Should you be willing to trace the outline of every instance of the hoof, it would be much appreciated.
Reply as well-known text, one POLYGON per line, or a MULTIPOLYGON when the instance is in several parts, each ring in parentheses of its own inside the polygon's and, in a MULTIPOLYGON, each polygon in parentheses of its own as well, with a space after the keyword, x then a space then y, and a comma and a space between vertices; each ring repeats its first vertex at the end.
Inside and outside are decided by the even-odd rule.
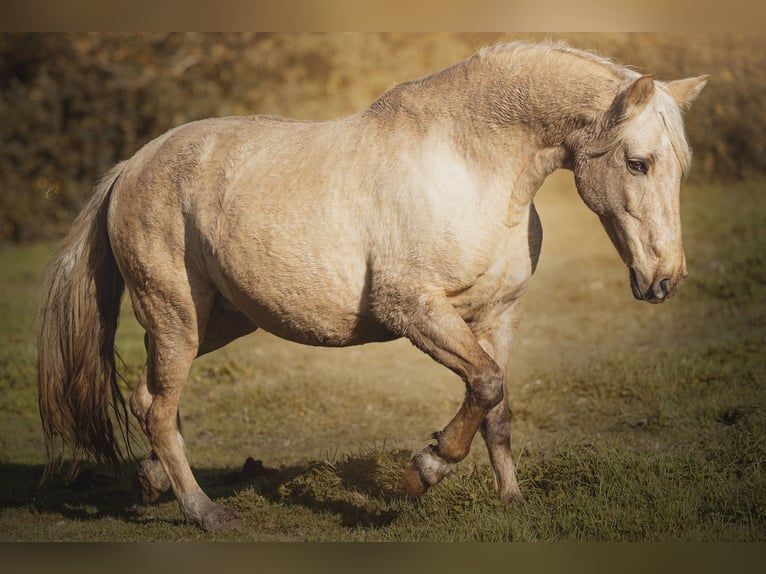
POLYGON ((408 494, 412 496, 418 496, 424 493, 429 487, 433 486, 442 480, 455 467, 455 463, 451 463, 446 461, 436 454, 433 447, 428 447, 414 457, 405 470, 404 483, 405 489, 408 494))
POLYGON ((207 532, 214 533, 219 533, 237 530, 243 526, 244 522, 240 514, 232 508, 222 505, 213 503, 214 507, 207 511, 198 524, 201 528, 207 532))
POLYGON ((135 487, 139 500, 144 504, 154 504, 158 502, 163 494, 170 488, 170 482, 161 464, 154 454, 139 462, 135 480, 135 487))
POLYGON ((498 499, 509 506, 518 507, 516 508, 522 509, 526 507, 526 499, 518 488, 518 486, 508 489, 503 492, 498 492, 498 499))
POLYGON ((503 501, 507 503, 509 506, 513 506, 522 509, 526 507, 527 502, 525 498, 520 491, 516 493, 509 494, 503 497, 503 501))
POLYGON ((428 486, 423 482, 419 471, 414 464, 414 462, 410 462, 406 468, 404 476, 404 486, 406 493, 410 496, 420 496, 427 490, 428 486))

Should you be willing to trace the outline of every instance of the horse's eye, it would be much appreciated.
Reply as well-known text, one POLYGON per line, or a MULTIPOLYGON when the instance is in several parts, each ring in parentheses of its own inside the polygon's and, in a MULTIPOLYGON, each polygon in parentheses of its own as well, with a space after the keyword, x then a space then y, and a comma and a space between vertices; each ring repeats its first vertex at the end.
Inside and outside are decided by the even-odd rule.
POLYGON ((645 160, 637 159, 627 159, 627 166, 630 171, 634 173, 641 174, 648 174, 648 164, 645 160))

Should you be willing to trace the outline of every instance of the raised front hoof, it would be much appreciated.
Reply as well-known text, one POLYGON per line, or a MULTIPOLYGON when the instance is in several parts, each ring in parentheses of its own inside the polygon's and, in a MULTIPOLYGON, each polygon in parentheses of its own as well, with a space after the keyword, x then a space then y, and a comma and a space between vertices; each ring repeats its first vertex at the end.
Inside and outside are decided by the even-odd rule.
POLYGON ((411 461, 405 469, 404 480, 404 484, 405 492, 410 496, 416 497, 425 493, 429 486, 423 482, 419 471, 412 461, 411 461))
POLYGON ((154 454, 153 454, 139 462, 134 484, 137 495, 140 501, 144 504, 156 504, 164 493, 170 488, 170 482, 161 464, 154 454))
POLYGON ((417 496, 421 495, 430 487, 435 485, 451 472, 455 465, 454 463, 447 462, 435 453, 434 447, 428 447, 414 457, 405 470, 404 481, 405 491, 411 496, 417 496))
POLYGON ((198 526, 205 531, 211 533, 220 533, 227 532, 239 529, 245 524, 240 514, 232 508, 216 503, 212 503, 200 520, 195 521, 198 526))

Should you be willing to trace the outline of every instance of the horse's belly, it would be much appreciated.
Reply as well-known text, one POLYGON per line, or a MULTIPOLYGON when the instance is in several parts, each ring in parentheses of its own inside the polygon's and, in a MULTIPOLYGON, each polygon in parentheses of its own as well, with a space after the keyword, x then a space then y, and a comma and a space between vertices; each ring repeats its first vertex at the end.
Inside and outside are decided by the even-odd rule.
POLYGON ((253 256, 248 265, 224 266, 216 281, 218 289, 256 326, 282 338, 300 343, 321 346, 346 346, 392 339, 396 337, 372 317, 368 310, 364 265, 354 265, 354 259, 348 258, 343 265, 316 258, 303 258, 297 261, 290 257, 262 258, 253 256))
POLYGON ((351 309, 315 304, 294 299, 275 301, 265 301, 261 298, 255 298, 243 304, 243 311, 256 326, 284 339, 303 344, 318 346, 339 347, 391 340, 397 337, 372 318, 351 309))
POLYGON ((273 316, 263 317, 263 329, 281 338, 301 344, 326 347, 341 347, 365 344, 365 343, 389 341, 398 337, 379 323, 367 317, 356 317, 350 316, 332 321, 325 319, 318 321, 313 318, 307 321, 302 319, 299 315, 291 314, 289 323, 271 320, 273 316))
POLYGON ((312 301, 302 301, 298 299, 282 299, 278 301, 264 301, 259 298, 246 304, 246 313, 255 325, 277 336, 294 342, 316 346, 339 347, 391 340, 397 337, 370 316, 348 307, 343 307, 328 305, 317 305, 312 301))

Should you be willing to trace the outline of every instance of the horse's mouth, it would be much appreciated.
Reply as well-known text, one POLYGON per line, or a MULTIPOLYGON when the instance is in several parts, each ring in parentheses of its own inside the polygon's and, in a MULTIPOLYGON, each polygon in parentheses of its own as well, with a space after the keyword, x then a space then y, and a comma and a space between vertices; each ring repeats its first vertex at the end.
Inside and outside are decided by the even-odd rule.
POLYGON ((631 288, 634 298, 640 301, 646 300, 643 293, 642 293, 638 284, 638 280, 636 272, 634 268, 630 267, 629 269, 630 283, 631 288))

